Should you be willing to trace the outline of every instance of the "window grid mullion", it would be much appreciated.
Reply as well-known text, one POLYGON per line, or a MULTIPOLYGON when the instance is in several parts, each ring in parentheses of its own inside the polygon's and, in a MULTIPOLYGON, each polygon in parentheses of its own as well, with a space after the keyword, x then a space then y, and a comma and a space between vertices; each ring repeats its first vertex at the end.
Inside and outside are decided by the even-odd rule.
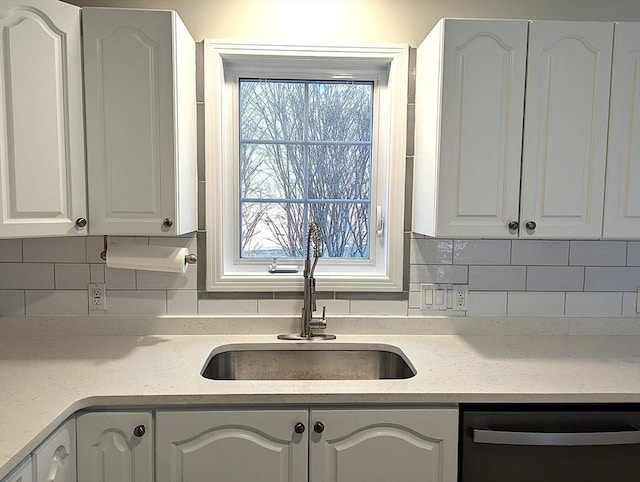
MULTIPOLYGON (((303 131, 303 163, 304 167, 303 192, 303 233, 306 233, 308 229, 309 215, 309 208, 308 204, 309 192, 309 146, 308 142, 309 138, 309 83, 304 81, 304 108, 303 131)), ((303 236, 302 244, 303 252, 306 252, 307 247, 305 245, 306 241, 306 237, 303 236)))

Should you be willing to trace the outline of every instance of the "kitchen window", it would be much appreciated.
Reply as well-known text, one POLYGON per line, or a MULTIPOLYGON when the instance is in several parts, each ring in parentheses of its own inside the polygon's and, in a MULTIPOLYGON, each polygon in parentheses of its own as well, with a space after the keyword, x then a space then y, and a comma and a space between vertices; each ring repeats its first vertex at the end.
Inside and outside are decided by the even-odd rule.
POLYGON ((207 291, 296 291, 300 289, 308 223, 315 221, 320 227, 323 254, 317 267, 318 291, 402 291, 404 175, 405 165, 408 52, 407 46, 336 47, 282 46, 226 43, 206 40, 204 69, 207 249, 207 291), (268 273, 275 257, 278 265, 298 266, 298 273, 268 273))

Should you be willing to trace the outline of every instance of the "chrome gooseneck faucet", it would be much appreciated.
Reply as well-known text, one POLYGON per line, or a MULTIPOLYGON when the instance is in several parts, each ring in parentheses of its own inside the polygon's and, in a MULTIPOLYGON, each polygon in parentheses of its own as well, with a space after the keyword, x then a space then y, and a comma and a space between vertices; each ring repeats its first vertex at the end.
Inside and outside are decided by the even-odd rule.
POLYGON ((292 340, 325 340, 336 339, 335 335, 329 334, 316 334, 311 330, 322 329, 326 329, 326 307, 323 307, 322 313, 322 317, 314 317, 313 314, 316 310, 316 297, 314 272, 321 254, 320 239, 320 234, 318 226, 315 222, 311 222, 308 229, 306 255, 303 275, 304 281, 303 306, 301 316, 301 323, 300 334, 289 334, 279 335, 277 339, 292 340), (311 260, 311 245, 313 241, 313 263, 311 260))

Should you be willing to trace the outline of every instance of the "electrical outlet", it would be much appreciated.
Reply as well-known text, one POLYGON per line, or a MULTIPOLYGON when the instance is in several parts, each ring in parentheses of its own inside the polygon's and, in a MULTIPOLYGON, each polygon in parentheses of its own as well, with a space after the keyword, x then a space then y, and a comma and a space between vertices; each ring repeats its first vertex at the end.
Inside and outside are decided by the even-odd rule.
POLYGON ((88 285, 88 292, 89 306, 88 308, 90 312, 99 312, 106 313, 106 298, 105 283, 92 283, 88 285))
POLYGON ((468 303, 468 285, 453 285, 452 293, 453 301, 453 310, 467 310, 468 308, 467 301, 468 303))

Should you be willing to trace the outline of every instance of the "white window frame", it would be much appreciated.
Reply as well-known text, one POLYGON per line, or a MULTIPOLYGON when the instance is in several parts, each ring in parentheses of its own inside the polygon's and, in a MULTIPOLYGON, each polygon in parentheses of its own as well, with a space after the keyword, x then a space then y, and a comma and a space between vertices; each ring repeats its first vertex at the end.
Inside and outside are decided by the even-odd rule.
POLYGON ((205 134, 207 256, 206 291, 246 292, 265 291, 297 291, 302 289, 302 261, 282 260, 283 264, 298 264, 300 272, 292 274, 270 274, 268 270, 271 260, 238 258, 238 198, 238 115, 237 108, 238 78, 243 77, 261 78, 373 80, 375 84, 374 99, 374 143, 372 155, 372 171, 371 226, 382 223, 382 235, 371 229, 370 235, 371 260, 321 258, 316 270, 318 291, 373 291, 388 292, 403 291, 403 242, 408 70, 408 45, 338 46, 273 45, 225 42, 208 39, 204 41, 204 72, 205 134), (381 219, 376 219, 377 205, 381 207, 381 219))

